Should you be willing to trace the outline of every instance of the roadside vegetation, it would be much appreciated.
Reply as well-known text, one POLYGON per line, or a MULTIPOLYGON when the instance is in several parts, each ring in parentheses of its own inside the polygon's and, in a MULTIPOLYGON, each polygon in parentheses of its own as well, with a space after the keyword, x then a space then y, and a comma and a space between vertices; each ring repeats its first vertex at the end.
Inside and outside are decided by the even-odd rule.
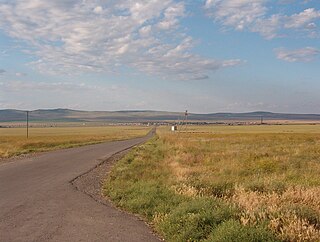
POLYGON ((0 128, 0 158, 8 158, 14 156, 36 152, 49 151, 64 148, 69 148, 84 145, 100 143, 106 141, 122 140, 137 137, 144 136, 151 129, 147 127, 133 126, 106 126, 102 127, 63 127, 41 128, 33 128, 29 129, 29 139, 26 138, 26 130, 22 128, 0 128))
POLYGON ((167 127, 158 128, 157 136, 147 143, 136 148, 116 164, 105 182, 103 192, 119 207, 142 216, 152 225, 156 231, 168 241, 319 241, 320 234, 320 126, 304 125, 284 126, 246 126, 236 127, 220 126, 190 127, 187 132, 175 133, 169 132, 167 127))

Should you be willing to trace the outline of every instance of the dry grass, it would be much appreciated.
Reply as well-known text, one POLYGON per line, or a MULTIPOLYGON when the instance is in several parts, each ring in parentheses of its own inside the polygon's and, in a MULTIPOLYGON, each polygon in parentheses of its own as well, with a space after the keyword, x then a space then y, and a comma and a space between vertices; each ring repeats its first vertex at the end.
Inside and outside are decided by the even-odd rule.
POLYGON ((164 128, 159 130, 159 136, 169 148, 170 151, 163 162, 167 163, 176 179, 176 183, 170 187, 178 194, 193 197, 213 197, 220 198, 232 204, 239 206, 242 212, 238 217, 243 225, 258 226, 265 223, 276 234, 279 239, 286 241, 317 241, 320 237, 320 142, 320 126, 298 125, 290 126, 237 126, 225 127, 221 126, 193 127, 189 128, 189 133, 170 133, 164 128))
POLYGON ((255 226, 266 221, 270 229, 277 234, 280 239, 287 241, 316 241, 320 238, 319 223, 319 215, 320 201, 319 197, 320 193, 320 187, 312 188, 290 187, 281 194, 273 193, 261 194, 257 192, 247 191, 242 188, 237 188, 233 196, 230 201, 239 205, 242 209, 240 220, 243 225, 251 225, 255 226))
POLYGON ((284 124, 282 125, 239 125, 229 126, 221 125, 217 125, 195 126, 189 125, 187 128, 188 133, 194 133, 213 134, 242 134, 240 133, 246 134, 253 133, 251 134, 266 133, 302 133, 304 134, 309 133, 313 134, 316 133, 320 133, 320 124, 310 124, 306 125, 300 124, 294 124, 288 125, 284 124))
POLYGON ((145 135, 150 129, 146 127, 132 126, 106 126, 102 127, 63 127, 41 128, 33 128, 29 129, 29 139, 26 138, 26 130, 22 128, 0 128, 0 158, 5 158, 28 153, 46 151, 63 148, 68 148, 82 145, 93 144, 105 141, 120 140, 132 138, 145 135))
MULTIPOLYGON (((204 133, 179 133, 173 134, 162 130, 158 131, 161 138, 165 144, 170 146, 171 152, 168 162, 174 167, 173 172, 178 173, 177 169, 182 170, 188 170, 183 172, 189 180, 193 178, 199 182, 210 183, 216 183, 227 181, 231 183, 240 183, 249 186, 264 189, 263 185, 277 189, 281 189, 280 184, 303 185, 320 185, 317 172, 320 171, 320 165, 319 161, 320 153, 320 133, 229 133, 229 129, 226 133, 221 133, 217 134, 208 132, 204 133), (213 173, 215 177, 212 179, 213 173)), ((319 131, 320 131, 320 126, 317 126, 319 131)))
POLYGON ((313 241, 320 241, 320 125, 279 125, 271 126, 190 126, 187 132, 173 133, 166 127, 157 128, 158 138, 136 149, 116 166, 106 182, 105 193, 118 205, 133 212, 144 215, 168 241, 313 241))
POLYGON ((320 169, 320 126, 312 126, 296 125, 294 126, 252 126, 226 127, 218 126, 189 128, 190 133, 171 133, 162 128, 158 135, 170 146, 171 151, 166 160, 177 178, 177 184, 171 187, 175 192, 188 196, 205 196, 218 197, 241 208, 240 222, 244 225, 256 226, 267 222, 269 228, 282 240, 291 241, 317 241, 320 237, 320 181, 319 177, 320 169))

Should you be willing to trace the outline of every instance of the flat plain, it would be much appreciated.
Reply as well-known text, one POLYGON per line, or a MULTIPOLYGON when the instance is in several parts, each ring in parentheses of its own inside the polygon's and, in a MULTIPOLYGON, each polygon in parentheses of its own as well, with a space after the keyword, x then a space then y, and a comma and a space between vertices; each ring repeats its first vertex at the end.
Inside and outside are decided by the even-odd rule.
POLYGON ((168 241, 318 241, 320 235, 320 125, 260 125, 258 126, 191 126, 181 132, 170 132, 168 127, 158 128, 157 136, 147 143, 136 148, 116 165, 105 182, 104 194, 112 199, 117 206, 145 217, 158 233, 168 241))
POLYGON ((68 148, 85 145, 100 143, 106 141, 111 141, 122 140, 144 136, 150 129, 149 127, 139 126, 111 126, 93 127, 82 126, 78 127, 49 127, 43 128, 35 127, 29 129, 29 139, 26 138, 26 128, 0 128, 0 158, 7 158, 24 154, 54 150, 64 148, 68 148))

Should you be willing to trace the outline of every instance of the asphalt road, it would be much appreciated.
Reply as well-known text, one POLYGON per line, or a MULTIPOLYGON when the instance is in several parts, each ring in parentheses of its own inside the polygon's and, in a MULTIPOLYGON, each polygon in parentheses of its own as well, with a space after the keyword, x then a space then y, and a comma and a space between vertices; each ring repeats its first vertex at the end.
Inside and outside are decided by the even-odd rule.
POLYGON ((88 146, 45 153, 0 165, 0 241, 8 242, 13 241, 117 241, 159 241, 145 224, 137 218, 120 211, 109 205, 103 205, 75 188, 70 181, 81 174, 93 168, 103 160, 120 151, 147 140, 152 134, 145 137, 124 141, 111 142, 88 146))

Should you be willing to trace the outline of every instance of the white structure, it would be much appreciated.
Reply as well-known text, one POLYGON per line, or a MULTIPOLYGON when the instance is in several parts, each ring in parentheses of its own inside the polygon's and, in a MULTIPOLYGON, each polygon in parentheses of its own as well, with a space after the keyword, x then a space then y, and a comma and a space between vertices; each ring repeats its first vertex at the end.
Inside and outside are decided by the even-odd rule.
POLYGON ((171 128, 171 130, 172 132, 177 131, 177 126, 175 125, 174 124, 171 128))

